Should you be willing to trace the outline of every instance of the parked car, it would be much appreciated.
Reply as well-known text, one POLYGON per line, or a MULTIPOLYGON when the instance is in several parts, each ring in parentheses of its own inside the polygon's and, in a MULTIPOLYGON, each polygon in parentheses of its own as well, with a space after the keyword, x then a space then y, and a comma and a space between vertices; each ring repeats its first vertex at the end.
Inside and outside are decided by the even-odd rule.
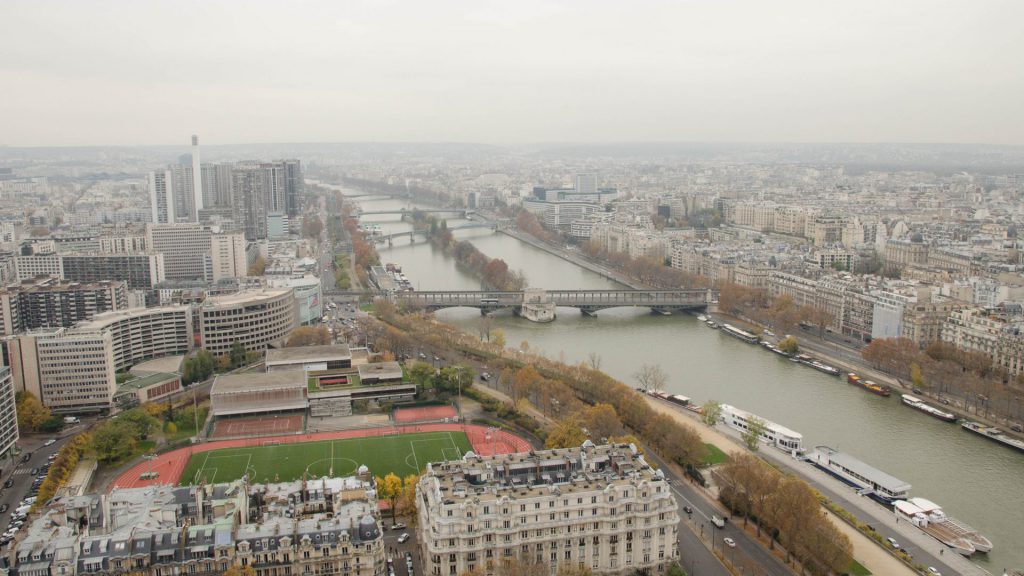
POLYGON ((4 486, 6 488, 10 488, 12 485, 13 487, 13 480, 11 479, 7 479, 9 480, 5 481, 4 486))
POLYGON ((410 537, 408 533, 403 533, 398 539, 398 543, 404 543, 409 540, 410 537))
POLYGON ((5 513, 9 508, 9 504, 5 503, 1 505, 0 506, 0 514, 5 513))
POLYGON ((889 537, 885 540, 895 549, 900 549, 900 545, 898 543, 894 538, 890 537, 889 537))
POLYGON ((51 439, 46 440, 43 445, 47 447, 52 445, 56 443, 56 440, 51 438, 51 439))
POLYGON ((406 524, 402 523, 397 523, 392 525, 391 529, 394 530, 401 530, 407 528, 406 524))
POLYGON ((934 567, 929 566, 927 570, 929 574, 936 576, 941 576, 941 574, 939 570, 938 570, 934 567))

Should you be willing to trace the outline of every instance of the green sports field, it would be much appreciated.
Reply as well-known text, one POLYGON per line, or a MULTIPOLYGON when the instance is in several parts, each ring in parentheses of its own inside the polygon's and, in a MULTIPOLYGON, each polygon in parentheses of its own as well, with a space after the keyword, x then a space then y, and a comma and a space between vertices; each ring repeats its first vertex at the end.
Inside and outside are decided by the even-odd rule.
POLYGON ((466 435, 460 432, 431 432, 422 433, 285 444, 271 444, 208 451, 194 455, 187 464, 180 480, 180 485, 196 484, 204 480, 208 483, 227 482, 238 479, 249 471, 252 482, 289 481, 302 478, 307 472, 310 479, 330 475, 341 476, 354 474, 360 465, 366 465, 374 476, 383 476, 392 472, 402 477, 422 472, 428 462, 461 458, 471 447, 466 435))

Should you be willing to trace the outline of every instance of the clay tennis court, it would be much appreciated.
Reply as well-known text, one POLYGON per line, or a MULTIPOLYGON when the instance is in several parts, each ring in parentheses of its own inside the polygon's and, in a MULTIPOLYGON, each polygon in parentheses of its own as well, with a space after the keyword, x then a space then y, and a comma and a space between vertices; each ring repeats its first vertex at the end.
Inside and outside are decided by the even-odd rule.
POLYGON ((178 485, 184 470, 190 458, 199 453, 235 447, 264 446, 270 443, 292 443, 401 434, 411 434, 421 432, 465 432, 475 453, 482 454, 529 452, 532 448, 527 441, 507 432, 477 425, 449 424, 420 424, 416 425, 307 434, 297 434, 208 442, 162 454, 151 460, 140 463, 120 475, 108 487, 108 491, 117 488, 133 488, 151 485, 178 485), (142 474, 157 477, 141 479, 142 474))
POLYGON ((456 409, 450 405, 445 405, 441 406, 429 406, 410 408, 399 408, 394 411, 394 419, 397 424, 406 424, 416 422, 430 422, 455 421, 458 415, 456 409))
POLYGON ((299 414, 292 415, 271 417, 239 418, 219 419, 215 421, 211 434, 211 438, 225 438, 241 436, 278 434, 285 434, 303 431, 303 415, 299 414))

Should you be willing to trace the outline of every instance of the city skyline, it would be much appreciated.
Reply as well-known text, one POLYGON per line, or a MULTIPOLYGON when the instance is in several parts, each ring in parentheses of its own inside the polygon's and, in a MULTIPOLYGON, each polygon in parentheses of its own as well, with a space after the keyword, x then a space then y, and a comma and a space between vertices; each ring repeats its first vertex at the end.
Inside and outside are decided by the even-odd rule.
POLYGON ((1016 103, 1024 92, 1024 81, 1007 55, 1021 53, 1024 42, 1013 28, 1024 8, 1016 3, 859 3, 854 7, 810 3, 711 5, 580 3, 557 4, 519 3, 342 4, 311 2, 295 7, 284 17, 268 3, 240 12, 231 3, 204 3, 185 10, 178 4, 11 2, 0 8, 0 30, 7 41, 0 67, 10 83, 0 110, 5 116, 4 146, 176 144, 193 132, 202 135, 204 144, 372 141, 520 143, 535 142, 890 142, 1024 144, 1024 113, 1016 103))

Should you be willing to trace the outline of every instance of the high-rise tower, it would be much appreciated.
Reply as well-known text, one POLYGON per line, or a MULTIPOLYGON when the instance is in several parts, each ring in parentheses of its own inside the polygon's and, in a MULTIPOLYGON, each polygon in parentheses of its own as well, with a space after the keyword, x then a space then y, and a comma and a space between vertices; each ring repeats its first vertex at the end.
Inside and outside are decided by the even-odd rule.
POLYGON ((198 212, 204 208, 202 188, 202 182, 201 167, 198 140, 198 135, 192 135, 192 169, 193 195, 194 199, 193 206, 195 213, 191 215, 191 221, 198 222, 198 212))

